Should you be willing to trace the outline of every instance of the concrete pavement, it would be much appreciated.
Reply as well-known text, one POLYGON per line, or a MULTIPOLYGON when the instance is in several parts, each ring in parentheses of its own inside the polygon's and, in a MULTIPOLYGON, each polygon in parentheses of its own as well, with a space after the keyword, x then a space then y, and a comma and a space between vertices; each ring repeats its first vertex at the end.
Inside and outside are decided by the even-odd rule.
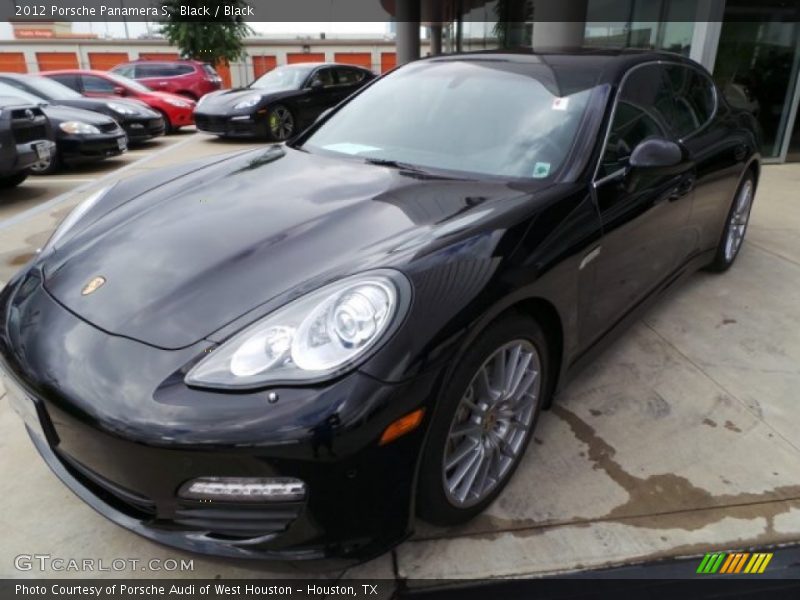
MULTIPOLYGON (((544 413, 527 455, 509 487, 485 513, 461 528, 439 529, 420 523, 415 536, 391 553, 348 571, 321 575, 353 577, 454 578, 543 575, 720 550, 768 546, 800 540, 800 418, 796 390, 800 388, 800 206, 796 191, 800 185, 800 165, 765 166, 748 235, 736 265, 724 276, 700 273, 672 292, 563 392, 553 410, 544 413)), ((194 571, 179 573, 147 572, 145 576, 230 577, 308 576, 289 567, 215 561, 159 547, 102 519, 64 488, 41 461, 3 398, 0 404, 0 477, 14 486, 0 498, 0 577, 53 577, 79 574, 14 570, 14 555, 39 552, 66 557, 194 558, 194 571)), ((6 280, 45 239, 57 220, 78 201, 76 197, 0 230, 0 280, 6 280)), ((237 148, 195 135, 176 152, 130 168, 128 175, 200 154, 237 148)), ((106 576, 144 575, 136 572, 114 572, 106 576)))

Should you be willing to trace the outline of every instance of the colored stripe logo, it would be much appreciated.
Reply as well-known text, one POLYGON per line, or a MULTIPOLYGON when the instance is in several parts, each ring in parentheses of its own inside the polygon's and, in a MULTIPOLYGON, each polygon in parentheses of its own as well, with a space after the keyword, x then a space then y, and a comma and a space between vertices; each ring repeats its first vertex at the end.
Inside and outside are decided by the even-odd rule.
POLYGON ((748 574, 760 574, 765 572, 767 566, 773 557, 773 553, 709 553, 705 555, 695 573, 702 574, 737 574, 741 573, 748 574))

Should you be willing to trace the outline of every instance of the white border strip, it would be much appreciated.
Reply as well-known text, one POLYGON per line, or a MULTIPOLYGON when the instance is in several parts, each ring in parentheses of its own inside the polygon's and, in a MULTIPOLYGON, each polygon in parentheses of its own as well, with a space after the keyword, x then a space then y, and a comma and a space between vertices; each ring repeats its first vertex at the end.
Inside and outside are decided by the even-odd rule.
POLYGON ((69 199, 74 195, 85 191, 93 186, 102 184, 117 178, 121 174, 151 160, 155 159, 185 145, 194 140, 195 134, 192 134, 186 139, 170 145, 120 168, 113 171, 98 179, 93 179, 82 185, 78 186, 47 201, 6 219, 0 222, 0 231, 16 225, 25 220, 46 211, 69 199))

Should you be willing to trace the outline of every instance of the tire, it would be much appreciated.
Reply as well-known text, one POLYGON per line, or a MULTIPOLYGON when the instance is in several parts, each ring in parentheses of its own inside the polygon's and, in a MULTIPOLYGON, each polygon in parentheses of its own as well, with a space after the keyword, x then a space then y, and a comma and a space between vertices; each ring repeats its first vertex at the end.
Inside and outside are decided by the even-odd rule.
POLYGON ((37 175, 50 175, 55 173, 61 168, 61 159, 58 153, 57 148, 53 147, 48 161, 39 161, 30 167, 30 174, 37 175))
POLYGON ((295 131, 295 121, 294 116, 290 110, 285 105, 277 104, 270 107, 267 117, 267 124, 266 128, 267 140, 275 142, 282 142, 292 137, 295 131))
POLYGON ((28 176, 28 172, 21 172, 8 176, 0 177, 0 188, 11 188, 15 187, 19 185, 26 180, 28 176))
POLYGON ((745 236, 756 188, 755 177, 751 170, 741 182, 732 201, 731 206, 726 216, 725 226, 713 261, 707 266, 706 270, 719 273, 727 271, 734 262, 741 248, 745 236))
POLYGON ((536 424, 541 407, 548 403, 550 358, 547 341, 542 329, 533 318, 517 314, 509 314, 493 323, 479 335, 459 361, 440 396, 420 463, 417 494, 417 508, 419 516, 430 523, 443 526, 464 523, 481 512, 501 493, 521 461, 536 424), (523 368, 515 394, 497 397, 497 383, 501 378, 494 361, 500 359, 523 368), (486 398, 493 398, 494 406, 487 408, 486 398), (525 353, 532 351, 531 356, 525 364, 525 353), (511 402, 522 408, 510 409, 511 402), (489 396, 489 389, 494 389, 495 396, 489 396), (522 389, 529 393, 519 395, 522 389))

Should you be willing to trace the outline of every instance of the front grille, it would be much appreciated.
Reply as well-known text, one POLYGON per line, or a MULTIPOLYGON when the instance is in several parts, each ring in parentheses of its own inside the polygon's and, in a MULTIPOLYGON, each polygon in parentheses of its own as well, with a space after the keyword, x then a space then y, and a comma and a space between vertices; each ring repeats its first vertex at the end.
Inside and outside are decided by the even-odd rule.
POLYGON ((59 452, 58 455, 64 465, 71 474, 94 493, 108 504, 129 515, 139 518, 154 518, 156 513, 156 505, 152 500, 142 495, 123 488, 101 476, 63 452, 59 452))
POLYGON ((252 504, 219 502, 211 503, 181 500, 175 512, 173 523, 186 528, 229 538, 246 539, 284 532, 298 517, 303 507, 304 502, 276 502, 272 504, 252 504))
POLYGON ((227 126, 228 120, 226 117, 195 114, 195 123, 197 128, 208 131, 225 131, 227 126))
POLYGON ((98 126, 98 128, 101 132, 106 133, 110 133, 115 131, 118 129, 118 125, 114 122, 106 124, 105 124, 98 126))
POLYGON ((153 119, 148 122, 147 126, 151 128, 156 128, 161 127, 165 124, 162 118, 156 118, 158 119, 153 119))

